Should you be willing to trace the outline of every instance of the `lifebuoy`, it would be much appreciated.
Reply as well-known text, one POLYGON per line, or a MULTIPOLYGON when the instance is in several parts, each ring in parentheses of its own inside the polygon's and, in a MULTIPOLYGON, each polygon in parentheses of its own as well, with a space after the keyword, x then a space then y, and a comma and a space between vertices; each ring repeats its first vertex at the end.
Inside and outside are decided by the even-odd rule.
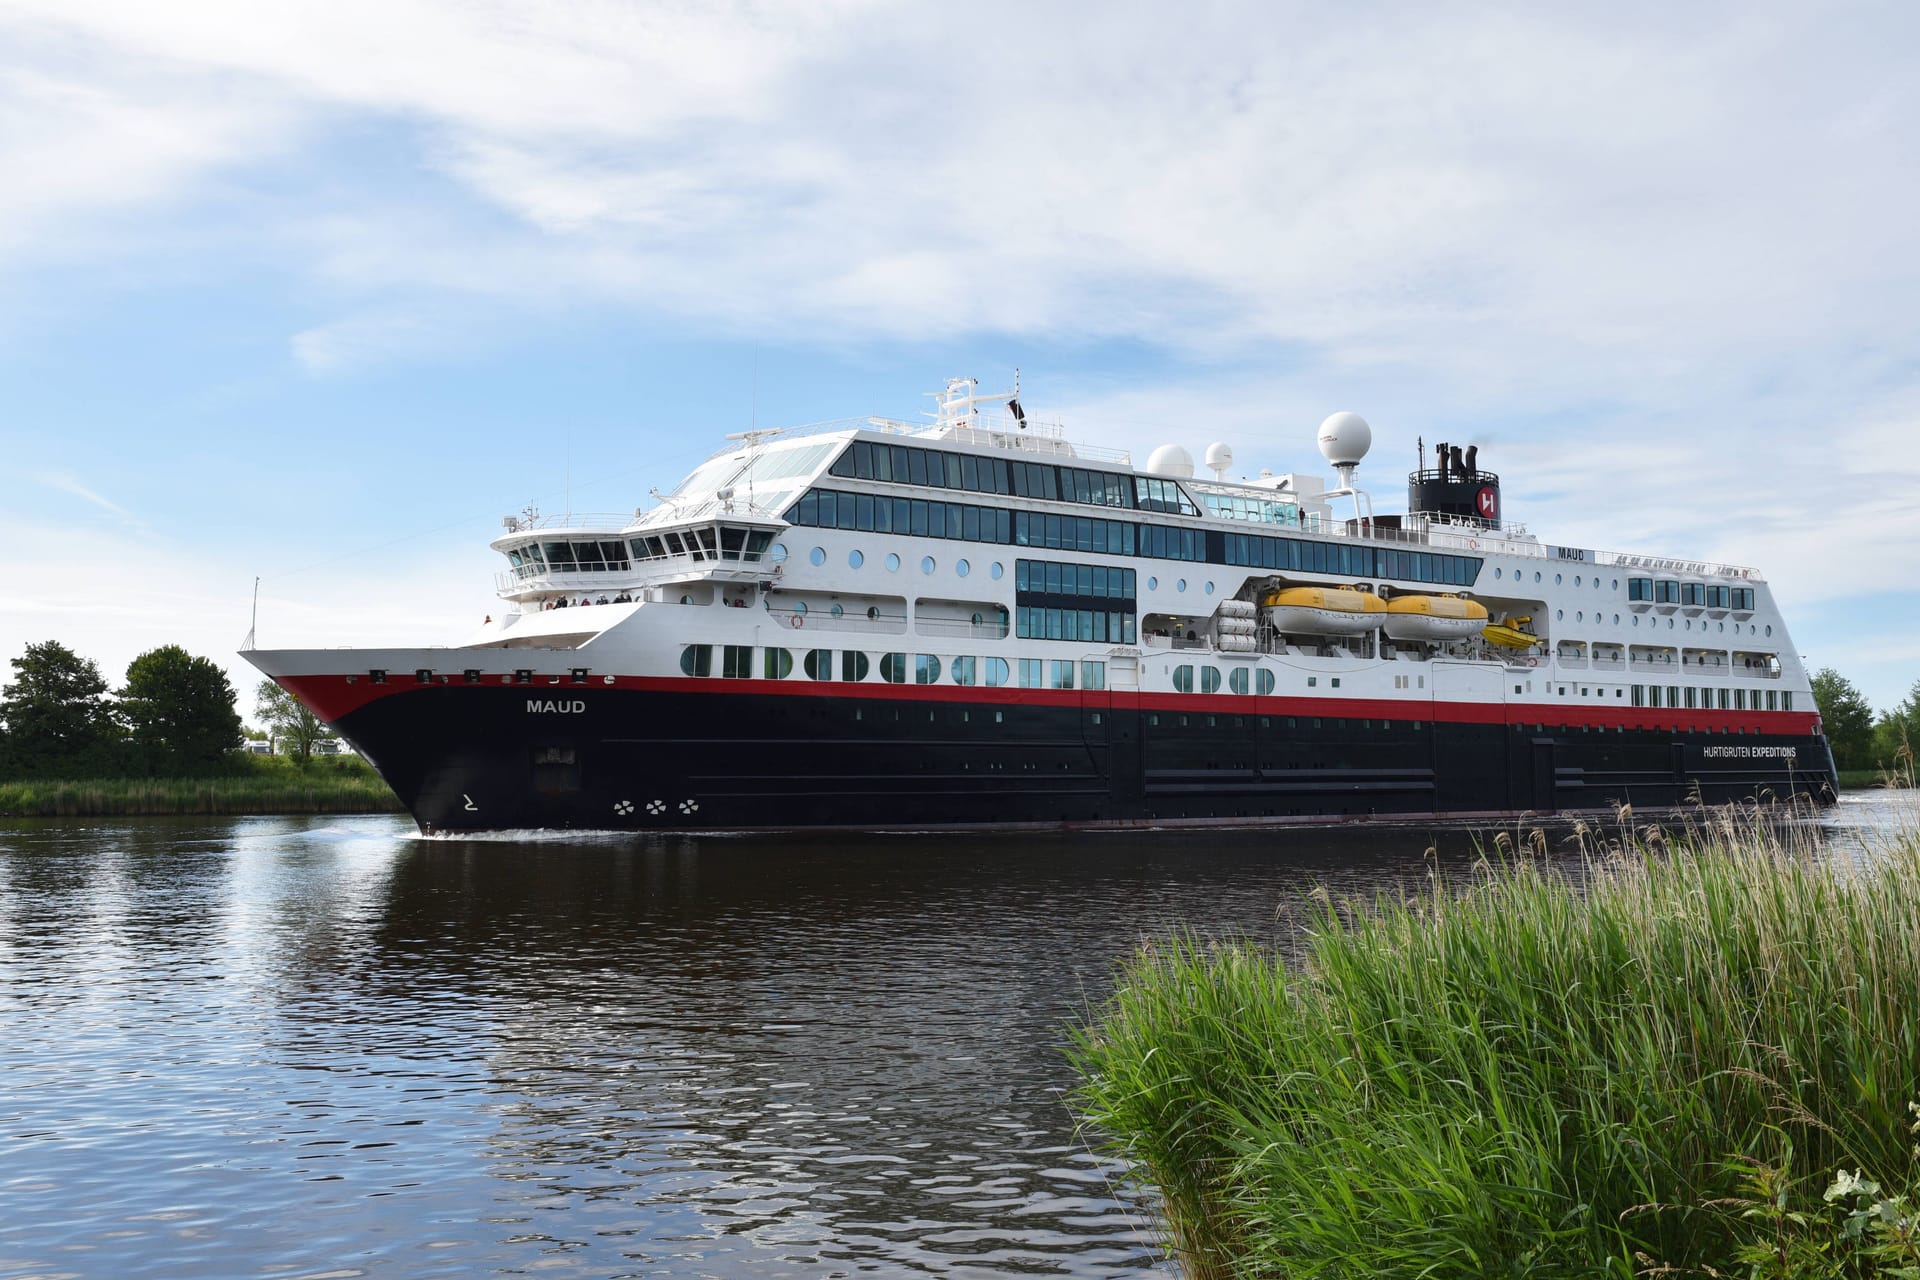
POLYGON ((1536 667, 1540 664, 1538 658, 1532 657, 1527 658, 1527 665, 1530 667, 1536 667))
POLYGON ((790 626, 794 629, 799 629, 803 627, 804 623, 804 619, 802 615, 795 613, 790 616, 790 626))
POLYGON ((1469 548, 1476 551, 1480 549, 1480 544, 1478 540, 1474 539, 1469 539, 1469 548))

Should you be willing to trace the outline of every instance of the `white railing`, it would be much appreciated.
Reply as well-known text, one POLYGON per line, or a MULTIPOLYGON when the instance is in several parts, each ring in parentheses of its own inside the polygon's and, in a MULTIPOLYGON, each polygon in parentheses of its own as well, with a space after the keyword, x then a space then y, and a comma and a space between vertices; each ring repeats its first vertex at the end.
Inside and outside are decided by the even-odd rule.
POLYGON ((579 530, 584 532, 615 533, 623 531, 636 523, 643 513, 638 510, 619 513, 564 513, 551 515, 509 516, 503 519, 506 534, 559 530, 579 530))
POLYGON ((827 610, 813 610, 803 613, 787 608, 775 608, 768 612, 780 628, 799 633, 823 631, 888 635, 904 635, 907 631, 906 616, 883 613, 873 618, 860 614, 844 614, 836 618, 827 610))
POLYGON ((918 635, 943 636, 977 639, 1004 639, 1009 633, 1009 627, 996 623, 982 623, 976 624, 964 619, 918 619, 914 625, 914 633, 918 635))

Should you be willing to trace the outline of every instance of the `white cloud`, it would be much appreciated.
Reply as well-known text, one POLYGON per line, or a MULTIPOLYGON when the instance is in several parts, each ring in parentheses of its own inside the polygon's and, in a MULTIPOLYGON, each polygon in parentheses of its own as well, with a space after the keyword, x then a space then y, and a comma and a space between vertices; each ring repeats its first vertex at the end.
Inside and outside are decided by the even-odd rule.
POLYGON ((134 515, 119 504, 103 496, 71 475, 64 472, 50 471, 39 471, 33 477, 41 486, 78 497, 97 508, 130 522, 136 521, 134 515))
MULTIPOLYGON (((1558 12, 1399 10, 1389 20, 1275 6, 1209 8, 1172 25, 1157 16, 983 7, 963 23, 908 6, 863 3, 817 8, 342 4, 283 6, 16 3, 16 21, 94 49, 101 96, 134 104, 167 140, 218 137, 195 108, 153 91, 159 76, 217 78, 256 99, 298 103, 307 124, 379 118, 410 128, 421 156, 524 232, 485 246, 521 259, 498 270, 448 272, 444 225, 357 217, 332 224, 341 259, 370 234, 388 271, 359 286, 598 296, 790 334, 947 336, 976 331, 1134 335, 1197 353, 1275 342, 1305 345, 1337 365, 1443 367, 1462 388, 1519 391, 1546 364, 1558 384, 1670 386, 1707 353, 1756 358, 1913 332, 1905 301, 1919 265, 1904 223, 1920 187, 1902 143, 1916 113, 1898 72, 1902 10, 1848 27, 1804 10, 1635 22, 1558 12)), ((174 159, 165 172, 188 184, 232 150, 174 159)))
POLYGON ((291 355, 309 376, 332 376, 432 350, 439 339, 432 327, 417 317, 389 315, 363 315, 342 319, 296 333, 290 340, 291 355))

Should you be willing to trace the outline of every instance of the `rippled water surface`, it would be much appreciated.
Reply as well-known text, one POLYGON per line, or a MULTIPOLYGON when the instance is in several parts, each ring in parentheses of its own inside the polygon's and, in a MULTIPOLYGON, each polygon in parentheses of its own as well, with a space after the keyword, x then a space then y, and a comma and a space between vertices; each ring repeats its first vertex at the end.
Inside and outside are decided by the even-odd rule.
MULTIPOLYGON (((1466 835, 1410 829, 951 838, 427 841, 385 817, 0 823, 0 1276, 409 1276, 531 1272, 556 1276, 1165 1275, 1146 1204, 1074 1130, 1062 1030, 1109 988, 1115 963, 1142 939, 1177 927, 1278 939, 1291 931, 1286 905, 1317 886, 1358 894, 1427 876, 1429 843, 1443 866, 1472 856, 1466 835)), ((1883 826, 1893 802, 1850 797, 1833 822, 1849 834, 1883 826)))

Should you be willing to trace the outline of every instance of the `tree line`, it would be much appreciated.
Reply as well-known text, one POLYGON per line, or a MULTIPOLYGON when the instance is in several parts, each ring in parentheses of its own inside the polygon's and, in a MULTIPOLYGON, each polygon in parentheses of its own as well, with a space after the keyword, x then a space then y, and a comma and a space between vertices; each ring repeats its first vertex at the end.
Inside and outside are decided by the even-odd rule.
MULTIPOLYGON (((13 680, 0 689, 0 778, 103 778, 137 776, 197 776, 226 772, 246 737, 233 688, 221 667, 174 644, 143 652, 129 664, 123 685, 112 689, 95 664, 55 640, 29 645, 22 656, 12 660, 13 680)), ((270 729, 291 741, 302 761, 327 728, 269 679, 258 689, 256 714, 270 729)))
POLYGON ((1885 770, 1900 772, 1912 768, 1915 745, 1920 743, 1920 682, 1916 682, 1903 701, 1879 716, 1858 688, 1832 668, 1823 668, 1812 677, 1812 693, 1838 770, 1885 770))

